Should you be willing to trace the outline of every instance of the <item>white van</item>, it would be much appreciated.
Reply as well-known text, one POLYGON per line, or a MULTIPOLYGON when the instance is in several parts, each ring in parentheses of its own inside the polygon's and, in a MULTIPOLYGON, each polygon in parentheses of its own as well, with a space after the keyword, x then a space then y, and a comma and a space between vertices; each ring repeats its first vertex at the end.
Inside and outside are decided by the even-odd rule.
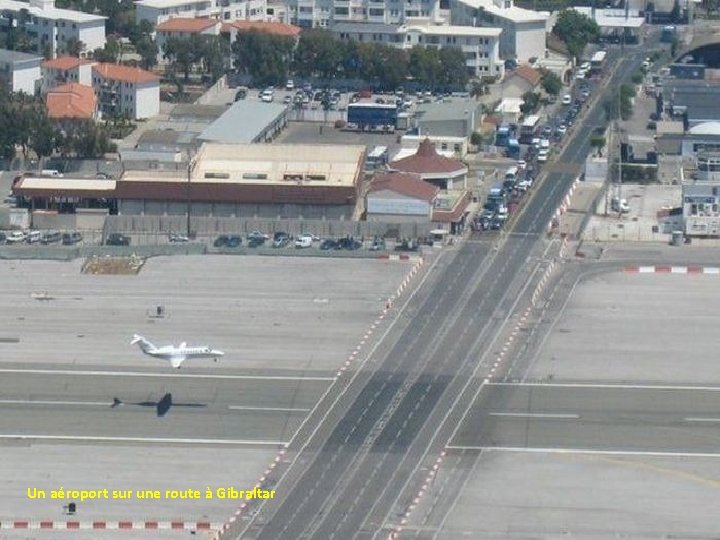
POLYGON ((30 244, 40 242, 42 235, 40 231, 38 231, 32 230, 34 231, 29 231, 26 238, 26 242, 30 244))
POLYGON ((61 178, 64 176, 61 172, 55 169, 43 169, 45 170, 41 170, 41 176, 43 176, 61 178))

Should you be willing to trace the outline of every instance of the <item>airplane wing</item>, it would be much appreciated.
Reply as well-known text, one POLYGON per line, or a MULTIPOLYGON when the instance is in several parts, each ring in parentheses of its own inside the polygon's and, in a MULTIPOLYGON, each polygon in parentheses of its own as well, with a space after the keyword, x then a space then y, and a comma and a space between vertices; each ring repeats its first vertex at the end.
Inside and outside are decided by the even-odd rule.
POLYGON ((186 358, 187 357, 183 355, 179 355, 177 356, 173 356, 171 359, 171 366, 174 368, 179 368, 186 358))

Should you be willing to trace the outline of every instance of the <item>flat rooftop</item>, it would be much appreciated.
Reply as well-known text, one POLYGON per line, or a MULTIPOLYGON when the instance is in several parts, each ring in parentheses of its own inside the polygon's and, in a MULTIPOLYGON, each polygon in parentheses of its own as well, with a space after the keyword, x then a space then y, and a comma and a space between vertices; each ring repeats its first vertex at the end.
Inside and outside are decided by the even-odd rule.
POLYGON ((366 148, 358 145, 290 145, 246 144, 223 144, 205 143, 196 156, 196 166, 192 176, 193 182, 272 184, 288 185, 298 183, 304 186, 333 187, 351 187, 355 185, 358 175, 361 170, 366 148))
POLYGON ((248 100, 241 100, 236 102, 216 120, 212 123, 196 138, 200 141, 205 142, 244 144, 253 143, 258 136, 270 125, 287 113, 287 105, 272 103, 260 103, 248 100))
POLYGON ((525 9, 515 6, 508 8, 497 7, 492 0, 459 0, 464 4, 475 9, 481 9, 493 15, 515 22, 545 22, 551 15, 547 12, 543 12, 525 9))
POLYGON ((18 12, 25 9, 30 15, 41 18, 56 20, 65 20, 79 23, 104 21, 107 17, 85 13, 78 11, 53 7, 46 9, 41 9, 37 7, 32 7, 29 3, 15 0, 0 0, 0 10, 18 12))

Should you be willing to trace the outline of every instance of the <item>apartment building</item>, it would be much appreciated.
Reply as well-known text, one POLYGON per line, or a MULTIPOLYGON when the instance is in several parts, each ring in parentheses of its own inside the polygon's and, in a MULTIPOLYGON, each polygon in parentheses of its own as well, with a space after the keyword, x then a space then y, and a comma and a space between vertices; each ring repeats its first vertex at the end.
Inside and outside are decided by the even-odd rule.
POLYGON ((549 13, 525 9, 515 6, 513 0, 450 0, 450 20, 452 24, 464 26, 501 28, 502 32, 499 45, 500 57, 504 59, 514 59, 519 63, 527 63, 530 58, 544 57, 546 49, 546 38, 550 17, 549 13))
POLYGON ((402 24, 418 18, 439 22, 446 19, 450 14, 441 6, 446 0, 390 0, 288 0, 287 11, 290 23, 304 28, 317 27, 329 27, 336 23, 347 22, 390 24, 402 24))
POLYGON ((155 27, 156 35, 156 41, 158 48, 158 63, 162 64, 167 62, 164 57, 165 46, 169 38, 188 38, 193 35, 205 35, 216 36, 220 34, 221 22, 216 19, 210 18, 193 18, 177 17, 162 22, 155 27))
POLYGON ((159 113, 159 77, 147 71, 137 68, 113 64, 100 63, 92 66, 92 85, 98 98, 99 110, 103 116, 125 116, 134 120, 152 117, 159 113))
POLYGON ((155 26, 169 19, 177 17, 188 18, 212 18, 222 21, 245 20, 265 20, 266 14, 266 0, 140 0, 136 3, 136 22, 147 20, 155 26))
POLYGON ((68 54, 75 44, 80 43, 80 56, 84 56, 96 49, 105 47, 105 17, 66 9, 55 8, 53 0, 31 0, 27 2, 12 0, 0 0, 0 32, 6 32, 11 28, 24 29, 30 37, 36 53, 54 58, 59 55, 68 54))
POLYGON ((332 30, 340 40, 387 44, 402 49, 410 49, 416 46, 420 46, 440 48, 445 47, 456 47, 462 50, 465 57, 468 72, 472 77, 491 76, 503 77, 504 73, 504 64, 499 57, 499 43, 501 32, 500 28, 489 28, 443 25, 418 22, 404 25, 349 23, 337 23, 332 26, 332 30))
POLYGON ((0 83, 12 92, 23 92, 29 95, 34 95, 40 88, 40 83, 42 76, 40 65, 44 57, 36 55, 2 49, 0 49, 0 83))
POLYGON ((67 56, 64 56, 41 62, 42 80, 41 92, 45 94, 51 89, 61 85, 75 83, 87 86, 92 86, 92 66, 97 64, 91 60, 67 56))

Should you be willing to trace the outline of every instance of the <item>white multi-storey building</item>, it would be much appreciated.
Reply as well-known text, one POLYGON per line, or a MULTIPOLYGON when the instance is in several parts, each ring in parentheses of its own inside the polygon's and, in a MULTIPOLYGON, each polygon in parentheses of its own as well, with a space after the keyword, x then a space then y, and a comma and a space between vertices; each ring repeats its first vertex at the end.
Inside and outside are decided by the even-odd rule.
POLYGON ((546 12, 541 12, 520 8, 514 5, 513 0, 450 0, 451 23, 455 25, 500 28, 502 32, 500 40, 500 56, 504 59, 515 59, 519 63, 526 63, 531 58, 544 57, 546 49, 546 36, 549 29, 550 14, 546 12))
POLYGON ((138 0, 136 4, 136 22, 146 20, 155 25, 175 17, 192 18, 200 18, 205 17, 212 18, 222 21, 245 20, 266 20, 266 0, 138 0))
POLYGON ((137 68, 112 64, 103 63, 93 65, 92 85, 98 98, 100 112, 105 116, 126 116, 132 119, 142 119, 154 116, 159 113, 159 77, 147 71, 137 68))
POLYGON ((486 28, 462 26, 435 25, 424 22, 415 22, 404 25, 350 23, 335 23, 331 29, 341 40, 371 43, 381 43, 403 49, 410 49, 417 45, 436 48, 449 47, 456 47, 463 51, 470 76, 504 76, 504 64, 499 57, 499 43, 501 30, 497 28, 486 28))
POLYGON ((40 88, 40 83, 42 75, 40 67, 43 57, 36 55, 2 49, 0 49, 0 84, 4 85, 9 90, 13 92, 23 92, 29 95, 34 95, 40 88))
POLYGON ((91 87, 92 81, 92 66, 97 64, 90 60, 68 56, 64 56, 42 62, 41 66, 42 72, 42 86, 41 90, 44 95, 51 89, 61 85, 76 83, 91 87))
POLYGON ((340 22, 353 22, 391 24, 402 24, 407 22, 411 19, 421 18, 426 20, 441 21, 447 14, 447 9, 442 9, 440 0, 288 0, 288 17, 290 23, 304 28, 315 27, 327 27, 340 22))
POLYGON ((47 54, 53 58, 62 54, 67 54, 74 44, 80 43, 80 56, 84 56, 97 48, 102 48, 105 44, 105 17, 66 9, 55 8, 53 0, 30 0, 30 3, 14 0, 0 0, 0 31, 7 31, 10 27, 24 28, 32 40, 35 51, 39 54, 47 54))

